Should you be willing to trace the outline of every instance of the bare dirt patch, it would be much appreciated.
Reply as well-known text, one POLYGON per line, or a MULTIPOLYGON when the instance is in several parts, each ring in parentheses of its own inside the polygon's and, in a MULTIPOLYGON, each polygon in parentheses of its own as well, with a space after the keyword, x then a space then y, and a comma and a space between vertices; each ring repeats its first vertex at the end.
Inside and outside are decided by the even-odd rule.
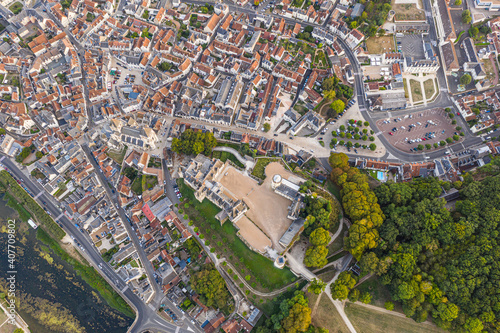
POLYGON ((263 232, 250 220, 245 216, 241 217, 235 224, 239 229, 239 233, 248 243, 251 246, 256 250, 262 253, 266 253, 265 252, 266 247, 272 247, 272 243, 268 236, 263 232))
POLYGON ((366 42, 367 52, 371 54, 381 54, 387 52, 393 52, 395 49, 394 39, 392 35, 386 35, 388 36, 374 37, 370 37, 366 42))
MULTIPOLYGON (((249 208, 245 215, 261 230, 272 240, 273 249, 282 250, 279 240, 283 234, 291 224, 291 220, 287 219, 288 211, 288 207, 291 201, 275 193, 271 185, 273 175, 280 173, 282 177, 290 180, 296 182, 299 178, 289 172, 279 163, 272 162, 264 169, 267 176, 263 184, 259 185, 255 180, 247 176, 242 172, 229 165, 221 172, 222 177, 218 180, 225 189, 224 194, 235 199, 240 199, 244 201, 249 208)), ((256 236, 252 236, 252 242, 256 236)))
POLYGON ((408 3, 402 4, 393 4, 392 9, 396 12, 395 17, 395 21, 418 21, 425 20, 425 12, 417 7, 416 4, 408 3))

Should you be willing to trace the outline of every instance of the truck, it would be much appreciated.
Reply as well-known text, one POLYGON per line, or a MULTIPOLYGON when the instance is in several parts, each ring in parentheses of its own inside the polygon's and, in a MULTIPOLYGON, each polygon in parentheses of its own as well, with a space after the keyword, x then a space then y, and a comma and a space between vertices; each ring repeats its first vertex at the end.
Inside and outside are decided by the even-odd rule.
POLYGON ((110 82, 108 82, 107 87, 108 91, 111 91, 112 87, 112 83, 110 82))

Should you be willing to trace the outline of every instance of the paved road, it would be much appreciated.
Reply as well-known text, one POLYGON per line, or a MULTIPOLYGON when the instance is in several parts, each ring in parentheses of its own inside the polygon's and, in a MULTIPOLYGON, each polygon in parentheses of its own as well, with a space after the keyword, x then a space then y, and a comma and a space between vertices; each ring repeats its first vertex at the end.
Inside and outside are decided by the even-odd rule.
POLYGON ((154 294, 152 297, 151 305, 156 309, 161 303, 165 303, 169 308, 175 312, 178 318, 181 318, 180 326, 188 327, 192 332, 194 328, 198 332, 198 328, 192 324, 188 318, 183 316, 175 305, 166 298, 165 298, 162 290, 159 284, 156 280, 153 267, 147 258, 147 256, 136 233, 132 228, 131 224, 123 209, 119 205, 117 196, 109 186, 108 182, 100 170, 100 168, 95 160, 88 147, 83 145, 82 147, 91 163, 97 171, 96 173, 100 180, 102 186, 106 189, 107 194, 118 213, 122 222, 125 227, 130 238, 136 249, 145 270, 151 286, 154 290, 154 294))
MULTIPOLYGON (((188 329, 180 328, 166 321, 140 299, 115 272, 102 258, 87 236, 82 233, 67 216, 63 214, 51 196, 46 193, 38 184, 31 181, 30 177, 20 170, 15 163, 11 161, 8 157, 2 158, 1 163, 8 168, 11 173, 18 179, 21 180, 26 188, 37 197, 36 201, 41 205, 45 202, 45 206, 51 215, 63 228, 67 233, 75 238, 75 242, 80 243, 85 250, 83 254, 92 265, 123 297, 134 309, 136 313, 136 320, 128 332, 133 333, 139 333, 149 329, 153 329, 159 332, 178 333, 186 333, 193 332, 193 328, 188 329)), ((1 153, 0 156, 5 156, 1 153)))
MULTIPOLYGON (((436 150, 419 153, 404 152, 393 147, 383 135, 378 135, 382 143, 386 148, 387 152, 382 158, 375 158, 368 155, 349 153, 346 154, 352 159, 359 158, 365 158, 383 160, 394 162, 421 162, 440 158, 445 156, 447 150, 458 152, 470 147, 478 145, 482 143, 482 139, 474 136, 470 132, 467 125, 462 121, 461 117, 457 117, 458 125, 462 127, 465 132, 465 140, 459 143, 436 150)), ((387 112, 373 112, 369 111, 369 104, 365 95, 363 83, 363 73, 360 65, 353 51, 350 49, 342 38, 337 38, 337 40, 345 52, 350 61, 355 79, 354 88, 354 93, 362 115, 370 124, 375 133, 380 132, 374 120, 387 116, 387 112)), ((449 93, 441 92, 437 98, 433 102, 423 106, 397 111, 391 111, 391 115, 403 115, 437 107, 449 107, 457 111, 450 98, 449 93)), ((227 1, 223 1, 228 6, 230 11, 240 12, 252 15, 261 14, 257 10, 235 5, 227 1)), ((284 18, 287 24, 292 24, 299 23, 299 24, 325 28, 327 25, 326 21, 323 25, 308 23, 290 18, 284 18)), ((443 67, 437 73, 438 82, 441 87, 447 87, 443 67)), ((208 2, 213 3, 218 3, 218 1, 208 0, 209 1, 185 0, 186 3, 198 5, 203 5, 208 2)), ((429 36, 431 40, 437 40, 434 23, 430 17, 431 22, 429 22, 431 27, 429 36)), ((329 169, 327 158, 320 157, 319 159, 323 166, 329 169)), ((424 6, 427 11, 431 11, 430 0, 424 0, 424 6)), ((267 14, 276 18, 281 18, 280 16, 273 14, 267 14)), ((281 141, 288 143, 286 138, 281 141)))

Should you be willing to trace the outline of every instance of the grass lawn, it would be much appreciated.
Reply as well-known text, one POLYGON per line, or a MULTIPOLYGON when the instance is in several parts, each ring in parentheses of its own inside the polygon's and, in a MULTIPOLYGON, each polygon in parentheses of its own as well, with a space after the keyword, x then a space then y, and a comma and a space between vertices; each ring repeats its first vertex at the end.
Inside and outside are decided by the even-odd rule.
POLYGON ((154 186, 158 184, 158 180, 156 176, 152 175, 143 175, 141 180, 142 186, 142 190, 144 191, 152 189, 154 186))
MULTIPOLYGON (((373 295, 371 304, 376 306, 383 307, 386 301, 391 301, 390 293, 389 289, 378 280, 377 276, 373 276, 355 288, 363 292, 368 292, 373 295)), ((396 311, 400 311, 401 307, 399 303, 392 301, 395 303, 395 307, 396 311)))
POLYGON ((337 272, 338 271, 334 269, 330 269, 332 270, 324 271, 324 272, 317 275, 319 279, 320 279, 325 282, 327 282, 331 281, 337 272))
POLYGON ((306 281, 300 281, 302 282, 297 282, 294 286, 287 288, 287 290, 280 294, 274 297, 264 297, 257 296, 258 301, 254 303, 267 315, 271 316, 272 314, 279 313, 280 309, 279 304, 285 299, 292 298, 296 290, 301 290, 309 283, 306 281))
POLYGON ((20 2, 16 2, 10 6, 9 9, 16 15, 22 11, 23 7, 23 6, 20 2))
MULTIPOLYGON (((312 315, 312 325, 328 329, 329 333, 348 333, 350 332, 348 328, 345 324, 337 310, 329 298, 326 294, 322 294, 318 306, 315 311, 312 315)), ((309 305, 313 310, 317 296, 307 293, 309 300, 309 305)))
POLYGON ((403 82, 405 94, 405 98, 409 98, 408 88, 407 84, 407 80, 405 79, 403 79, 403 82))
POLYGON ((232 154, 228 152, 220 151, 213 151, 212 153, 212 157, 221 160, 222 162, 226 162, 228 159, 236 165, 241 168, 242 168, 246 167, 232 154))
POLYGON ((425 97, 428 100, 430 100, 433 96, 435 94, 434 81, 433 79, 429 79, 423 82, 424 85, 425 97))
POLYGON ((334 253, 339 250, 343 248, 343 237, 344 231, 348 228, 344 225, 342 230, 340 234, 338 236, 331 244, 327 246, 329 254, 334 253))
POLYGON ((135 268, 139 267, 138 263, 134 260, 133 259, 130 263, 130 265, 133 267, 137 267, 135 268))
POLYGON ((329 179, 328 179, 326 183, 326 189, 332 194, 340 201, 341 200, 340 189, 338 186, 329 179))
POLYGON ((444 331, 435 326, 423 323, 417 323, 412 319, 387 314, 358 305, 347 302, 345 308, 345 312, 358 333, 399 333, 403 332, 408 333, 444 333, 444 331))
POLYGON ((223 146, 232 148, 238 151, 240 150, 240 146, 239 144, 224 142, 217 141, 217 146, 223 146))
POLYGON ((140 195, 142 194, 142 177, 136 177, 131 186, 131 189, 135 194, 140 195))
POLYGON ((257 160, 253 170, 252 171, 252 175, 259 178, 263 180, 266 178, 265 171, 266 166, 270 163, 274 161, 279 161, 279 159, 273 158, 259 158, 257 160))
POLYGON ((32 216, 28 210, 21 204, 11 195, 9 193, 5 193, 3 200, 7 200, 7 206, 11 207, 17 211, 22 221, 27 222, 32 216))
POLYGON ((412 97, 413 102, 418 102, 423 100, 423 96, 422 94, 420 82, 419 82, 415 80, 410 80, 410 85, 412 97))
MULTIPOLYGON (((4 74, 0 74, 0 83, 2 83, 4 78, 4 74)), ((0 31, 2 30, 4 29, 0 29, 0 31)))
POLYGON ((382 54, 388 52, 394 52, 395 48, 394 39, 393 35, 386 35, 388 36, 375 37, 371 37, 367 40, 366 41, 367 52, 371 54, 382 54))
POLYGON ((334 262, 335 261, 349 254, 349 252, 345 251, 343 251, 333 256, 328 258, 328 263, 334 262))
POLYGON ((32 176, 38 179, 41 179, 42 180, 46 178, 46 176, 38 169, 34 169, 31 173, 32 176))
POLYGON ((193 190, 186 185, 183 180, 179 180, 179 187, 182 194, 190 203, 189 207, 183 209, 194 222, 195 226, 199 227, 200 233, 204 235, 204 239, 210 240, 211 244, 220 255, 226 257, 229 262, 238 269, 238 273, 242 276, 251 275, 250 284, 255 283, 255 288, 259 290, 273 290, 293 282, 297 279, 288 268, 282 270, 275 268, 272 261, 265 257, 249 249, 237 235, 237 230, 231 222, 225 222, 222 226, 215 216, 220 210, 219 208, 206 199, 200 203, 194 196, 193 190))
POLYGON ((305 106, 297 104, 294 104, 296 105, 292 108, 299 113, 299 114, 304 115, 308 110, 305 106))
POLYGON ((123 150, 118 152, 109 148, 107 152, 106 153, 107 155, 117 163, 121 165, 127 151, 127 146, 124 146, 123 150))

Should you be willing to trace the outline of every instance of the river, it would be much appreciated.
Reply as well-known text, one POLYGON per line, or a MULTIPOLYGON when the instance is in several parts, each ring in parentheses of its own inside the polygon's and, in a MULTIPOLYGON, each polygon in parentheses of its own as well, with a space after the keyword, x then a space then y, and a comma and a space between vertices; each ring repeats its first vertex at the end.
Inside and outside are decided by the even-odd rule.
POLYGON ((18 215, 15 210, 7 206, 5 200, 0 200, 0 272, 0 282, 5 283, 8 269, 7 240, 6 228, 8 219, 14 219, 17 225, 16 236, 16 250, 17 254, 16 271, 16 297, 19 302, 18 309, 20 314, 28 324, 32 332, 41 333, 49 332, 80 333, 121 333, 126 332, 133 320, 125 316, 107 305, 103 298, 93 289, 75 272, 71 266, 56 255, 36 237, 36 231, 18 219, 18 215))

